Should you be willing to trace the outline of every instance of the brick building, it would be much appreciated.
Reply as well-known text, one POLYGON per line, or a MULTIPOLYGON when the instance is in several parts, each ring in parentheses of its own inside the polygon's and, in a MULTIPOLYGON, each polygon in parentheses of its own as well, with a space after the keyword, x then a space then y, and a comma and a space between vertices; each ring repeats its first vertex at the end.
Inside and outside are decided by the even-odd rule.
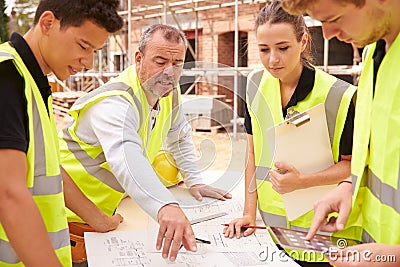
MULTIPOLYGON (((212 95, 223 95, 226 103, 232 105, 234 77, 227 67, 234 67, 235 35, 235 0, 210 1, 202 0, 166 0, 162 1, 150 0, 131 1, 125 0, 121 2, 121 15, 125 17, 126 24, 117 41, 110 41, 111 52, 110 57, 115 62, 110 65, 110 71, 120 71, 129 64, 129 58, 133 59, 142 30, 153 23, 166 23, 180 28, 186 35, 192 49, 188 50, 185 61, 193 63, 185 65, 185 69, 212 69, 216 67, 220 67, 219 71, 211 74, 203 71, 201 75, 197 72, 185 71, 181 81, 181 85, 183 93, 190 89, 189 94, 212 95), (130 32, 131 43, 128 45, 128 36, 130 32), (131 18, 130 30, 127 22, 131 18), (120 47, 113 51, 113 47, 120 47), (132 12, 128 13, 129 6, 132 12), (196 79, 196 85, 192 85, 196 79)), ((240 72, 238 83, 238 91, 242 95, 244 91, 246 82, 246 76, 250 70, 262 66, 259 60, 258 49, 255 38, 254 23, 259 10, 264 6, 267 0, 238 0, 238 65, 240 72)), ((329 65, 353 65, 353 51, 350 45, 342 43, 337 40, 332 40, 329 46, 329 65)), ((323 65, 323 58, 324 43, 322 35, 321 27, 311 27, 311 31, 314 44, 314 51, 315 65, 323 65)), ((243 115, 243 107, 239 102, 239 116, 243 115)), ((348 80, 352 78, 342 76, 348 80)))
MULTIPOLYGON (((223 98, 224 102, 233 105, 233 97, 234 77, 228 68, 234 67, 235 33, 235 0, 209 1, 132 1, 131 6, 131 50, 126 50, 117 49, 109 55, 118 63, 111 67, 111 71, 120 71, 119 62, 129 62, 129 52, 132 61, 137 48, 140 36, 144 28, 155 23, 166 23, 180 28, 186 35, 190 44, 192 52, 188 49, 185 62, 185 69, 212 69, 219 68, 218 73, 198 75, 185 72, 181 80, 181 87, 184 94, 189 89, 189 94, 206 95, 217 95, 223 98), (192 84, 197 78, 197 84, 192 84)), ((243 94, 246 80, 244 76, 248 73, 250 69, 261 65, 258 59, 258 49, 255 41, 254 22, 259 11, 268 0, 248 0, 246 1, 238 1, 238 30, 238 66, 242 69, 243 77, 239 74, 239 89, 243 94)), ((128 22, 128 14, 129 4, 127 0, 121 2, 121 13, 128 22)), ((127 48, 128 23, 123 30, 120 40, 127 48)), ((109 42, 111 47, 117 47, 113 42, 109 42)), ((243 110, 241 103, 238 109, 243 110)), ((240 111, 239 116, 244 112, 240 111)))

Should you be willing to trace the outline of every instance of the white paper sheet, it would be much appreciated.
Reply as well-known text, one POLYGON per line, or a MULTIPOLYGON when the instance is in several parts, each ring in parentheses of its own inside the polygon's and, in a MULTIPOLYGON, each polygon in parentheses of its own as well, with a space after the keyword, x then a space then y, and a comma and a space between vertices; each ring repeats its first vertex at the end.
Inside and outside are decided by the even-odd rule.
POLYGON ((85 244, 88 261, 89 266, 103 267, 126 266, 148 266, 152 263, 150 259, 146 254, 144 248, 147 236, 145 231, 118 231, 120 232, 99 233, 89 232, 85 232, 84 236, 85 240, 85 244))
MULTIPOLYGON (((233 194, 233 198, 225 201, 222 201, 206 197, 200 202, 196 200, 193 196, 191 196, 187 188, 178 187, 174 187, 170 189, 170 190, 179 203, 180 206, 187 217, 190 221, 212 215, 218 215, 216 214, 227 213, 224 216, 220 216, 219 219, 223 219, 225 223, 229 223, 233 219, 237 218, 242 217, 243 213, 243 206, 244 200, 236 194, 233 194)), ((240 188, 241 195, 244 195, 244 188, 240 188)), ((261 219, 261 218, 257 212, 257 219, 261 219)), ((215 221, 214 219, 209 222, 215 221)))
POLYGON ((161 253, 145 252, 145 246, 147 233, 144 231, 118 231, 120 232, 97 233, 89 232, 85 233, 85 241, 89 267, 133 267, 154 266, 158 267, 163 266, 192 267, 205 267, 252 266, 298 266, 288 258, 283 258, 279 259, 276 252, 273 252, 274 248, 264 250, 257 253, 253 252, 242 252, 216 253, 200 247, 197 253, 180 251, 175 262, 171 262, 161 257, 161 253), (268 253, 268 257, 265 257, 266 253, 268 253))
POLYGON ((274 243, 267 230, 257 230, 254 234, 247 237, 238 239, 236 238, 225 238, 223 234, 223 230, 224 226, 212 225, 201 225, 199 224, 192 227, 196 237, 212 242, 209 244, 197 243, 198 249, 204 249, 208 252, 252 252, 259 253, 267 247, 267 246, 274 245, 274 243))

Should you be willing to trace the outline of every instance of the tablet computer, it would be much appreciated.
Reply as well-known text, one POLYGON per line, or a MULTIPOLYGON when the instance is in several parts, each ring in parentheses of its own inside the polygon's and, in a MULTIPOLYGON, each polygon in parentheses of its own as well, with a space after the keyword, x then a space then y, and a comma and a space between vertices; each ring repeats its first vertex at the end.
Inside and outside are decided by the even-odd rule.
POLYGON ((300 250, 311 250, 323 253, 329 251, 329 247, 337 247, 342 249, 348 246, 359 244, 360 242, 356 241, 356 240, 332 237, 328 235, 316 234, 312 240, 306 240, 307 233, 305 232, 293 230, 277 227, 273 227, 269 227, 270 232, 277 242, 284 248, 300 250))

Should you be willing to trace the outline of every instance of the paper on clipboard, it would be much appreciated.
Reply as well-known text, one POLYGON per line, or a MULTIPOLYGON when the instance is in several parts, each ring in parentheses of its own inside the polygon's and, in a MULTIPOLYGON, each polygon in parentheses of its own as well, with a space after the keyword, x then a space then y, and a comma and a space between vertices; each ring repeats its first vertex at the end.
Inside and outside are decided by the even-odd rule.
MULTIPOLYGON (((293 165, 301 173, 314 173, 326 169, 334 164, 326 119, 324 104, 320 104, 300 114, 309 116, 309 120, 298 126, 287 121, 279 124, 267 130, 267 136, 269 140, 274 140, 274 142, 270 142, 270 148, 273 155, 273 162, 284 162, 293 165)), ((325 185, 310 188, 297 190, 290 193, 283 194, 282 197, 289 222, 313 209, 314 202, 321 198, 336 186, 334 185, 325 185)))

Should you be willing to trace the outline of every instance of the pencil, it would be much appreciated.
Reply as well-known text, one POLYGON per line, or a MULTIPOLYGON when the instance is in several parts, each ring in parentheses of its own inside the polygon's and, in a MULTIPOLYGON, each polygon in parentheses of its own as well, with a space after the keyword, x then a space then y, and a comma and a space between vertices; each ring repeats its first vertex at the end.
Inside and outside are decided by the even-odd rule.
POLYGON ((200 242, 203 243, 207 244, 211 244, 211 241, 206 240, 198 238, 195 238, 195 240, 200 242))
MULTIPOLYGON (((207 244, 211 244, 211 241, 198 238, 195 238, 195 240, 201 243, 207 244)), ((183 244, 181 244, 179 250, 183 247, 183 244)))
MULTIPOLYGON (((256 226, 248 225, 243 225, 241 228, 249 229, 247 228, 256 229, 266 229, 266 227, 264 226, 256 226)), ((229 226, 229 224, 221 224, 224 226, 229 226)))

